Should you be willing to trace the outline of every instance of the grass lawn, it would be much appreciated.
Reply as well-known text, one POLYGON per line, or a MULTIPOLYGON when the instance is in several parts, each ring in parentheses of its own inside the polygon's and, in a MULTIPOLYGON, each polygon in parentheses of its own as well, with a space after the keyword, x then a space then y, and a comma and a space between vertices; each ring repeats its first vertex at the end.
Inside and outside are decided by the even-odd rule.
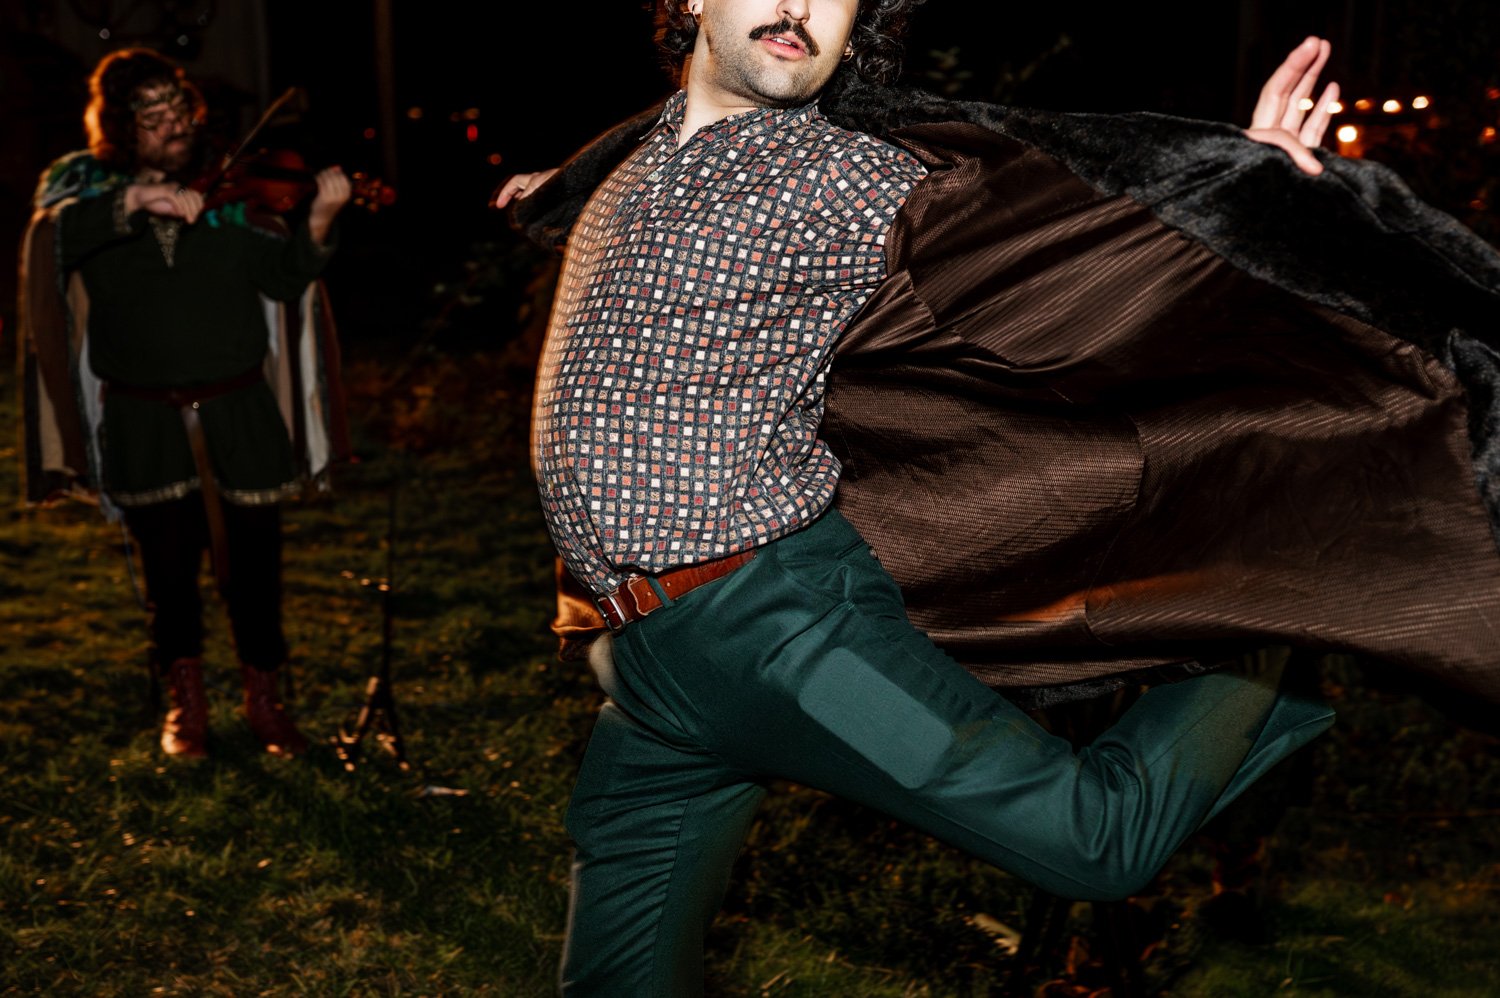
MULTIPOLYGON (((144 616, 133 599, 119 533, 84 506, 0 512, 0 995, 550 995, 565 911, 568 848, 561 824, 567 792, 601 696, 584 668, 557 664, 548 630, 552 562, 526 459, 527 388, 523 369, 496 352, 422 356, 395 387, 373 347, 348 364, 361 461, 338 471, 335 496, 289 507, 286 517, 286 609, 304 731, 324 740, 359 706, 382 653, 381 605, 371 580, 384 576, 391 495, 395 490, 395 690, 413 771, 403 774, 379 751, 348 773, 326 746, 293 763, 260 755, 236 713, 237 677, 223 613, 210 598, 208 663, 216 743, 213 759, 187 765, 162 758, 147 697, 144 616)), ((1259 943, 1232 942, 1199 917, 1213 859, 1207 839, 1190 841, 1149 892, 1131 904, 1147 989, 1177 995, 1500 995, 1500 751, 1495 743, 1343 660, 1324 663, 1322 683, 1342 711, 1339 727, 1304 756, 1311 777, 1272 783, 1241 815, 1281 814, 1258 885, 1266 933, 1259 943)), ((753 832, 708 949, 710 994, 870 996, 1099 993, 1101 948, 1082 905, 1070 913, 1053 963, 1008 986, 1010 932, 1026 924, 1027 887, 881 816, 790 785, 772 796, 753 832)), ((14 379, 0 377, 0 422, 14 426, 14 379)), ((0 460, 0 496, 16 497, 14 451, 0 460)))

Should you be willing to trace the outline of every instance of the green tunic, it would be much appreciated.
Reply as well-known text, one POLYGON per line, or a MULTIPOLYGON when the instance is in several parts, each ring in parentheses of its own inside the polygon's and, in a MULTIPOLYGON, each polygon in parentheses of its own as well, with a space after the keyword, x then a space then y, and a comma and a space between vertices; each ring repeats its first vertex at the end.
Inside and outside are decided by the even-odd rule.
MULTIPOLYGON (((224 382, 262 364, 269 346, 266 298, 294 303, 325 265, 329 251, 314 244, 305 224, 291 237, 248 223, 241 206, 232 205, 209 212, 190 227, 139 213, 124 215, 124 188, 110 195, 82 199, 61 207, 57 256, 62 267, 80 273, 88 298, 89 368, 105 382, 154 389, 224 382)), ((262 382, 202 401, 200 413, 216 480, 226 499, 242 503, 273 502, 297 490, 298 473, 286 427, 269 386, 262 382)), ((180 414, 167 403, 134 398, 106 389, 103 416, 105 490, 118 505, 138 505, 182 496, 199 485, 180 414)))

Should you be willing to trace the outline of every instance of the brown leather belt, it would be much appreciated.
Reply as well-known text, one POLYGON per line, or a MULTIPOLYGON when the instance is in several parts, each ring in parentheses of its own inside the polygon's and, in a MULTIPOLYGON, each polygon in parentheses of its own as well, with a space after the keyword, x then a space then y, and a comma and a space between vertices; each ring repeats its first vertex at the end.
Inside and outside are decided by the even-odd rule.
POLYGON ((106 391, 127 397, 160 402, 179 409, 200 483, 199 489, 204 506, 210 541, 211 560, 217 587, 222 594, 227 594, 229 575, 227 531, 223 511, 199 414, 199 403, 247 387, 264 380, 263 368, 259 365, 223 381, 181 387, 156 388, 109 382, 106 391))
POLYGON ((755 550, 745 552, 652 575, 632 574, 618 587, 595 598, 595 603, 611 631, 619 631, 628 623, 639 620, 666 605, 650 583, 653 579, 673 601, 699 586, 727 575, 754 558, 755 550))
POLYGON ((107 391, 131 398, 161 402, 177 408, 217 397, 252 385, 264 380, 264 370, 260 364, 239 374, 217 382, 175 387, 148 387, 132 385, 114 381, 108 382, 107 391))

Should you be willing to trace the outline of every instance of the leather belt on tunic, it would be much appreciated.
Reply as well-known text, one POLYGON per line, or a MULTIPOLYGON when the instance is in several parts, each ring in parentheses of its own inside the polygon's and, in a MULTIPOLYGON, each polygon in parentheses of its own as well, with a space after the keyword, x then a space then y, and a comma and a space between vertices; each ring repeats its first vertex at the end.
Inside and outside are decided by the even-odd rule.
POLYGON ((706 583, 725 576, 753 559, 755 551, 751 550, 653 575, 632 574, 618 587, 595 598, 595 603, 611 631, 619 632, 627 623, 639 620, 666 605, 652 585, 653 580, 673 600, 706 583))
POLYGON ((201 402, 253 385, 264 380, 264 372, 259 364, 245 372, 218 382, 168 388, 156 388, 130 385, 112 381, 107 384, 107 392, 136 399, 161 402, 178 409, 182 418, 197 474, 208 527, 212 563, 216 584, 221 594, 227 596, 229 575, 227 531, 224 520, 221 497, 218 490, 199 413, 201 402))

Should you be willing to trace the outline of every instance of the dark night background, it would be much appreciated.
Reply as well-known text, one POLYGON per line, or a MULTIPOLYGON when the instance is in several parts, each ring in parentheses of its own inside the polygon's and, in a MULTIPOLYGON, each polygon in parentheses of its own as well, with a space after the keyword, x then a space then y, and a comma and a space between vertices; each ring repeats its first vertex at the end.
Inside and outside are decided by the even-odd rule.
MULTIPOLYGON (((314 4, 281 0, 230 6, 205 0, 132 4, 103 0, 7 0, 0 21, 0 85, 6 95, 0 121, 8 138, 0 163, 0 225, 18 233, 35 173, 53 156, 82 144, 79 120, 87 69, 110 44, 145 43, 179 55, 226 115, 223 131, 244 127, 264 100, 293 84, 306 90, 307 105, 299 123, 269 136, 294 143, 315 164, 333 161, 396 181, 398 203, 375 218, 346 215, 343 248, 329 277, 349 337, 406 337, 433 308, 434 287, 450 288, 515 245, 501 217, 484 209, 487 194, 510 172, 551 166, 599 131, 668 92, 667 76, 656 66, 648 11, 636 0, 567 5, 420 3, 314 4), (216 76, 225 51, 253 52, 259 94, 216 76), (113 15, 122 20, 108 43, 91 38, 86 52, 66 23, 106 24, 113 15), (381 132, 380 81, 393 88, 394 144, 381 132), (392 57, 382 65, 376 39, 382 11, 388 11, 392 57)), ((961 96, 1072 110, 1148 110, 1247 123, 1256 89, 1287 51, 1310 32, 1326 35, 1336 46, 1327 77, 1342 82, 1349 97, 1430 94, 1448 123, 1462 122, 1464 148, 1408 170, 1449 172, 1432 180, 1429 198, 1460 215, 1480 179, 1473 135, 1495 117, 1484 90, 1494 84, 1500 5, 1456 0, 1429 6, 1410 0, 1242 0, 1238 3, 1200 3, 980 5, 953 0, 931 0, 919 15, 909 47, 908 74, 913 82, 961 96)), ((8 258, 0 317, 13 318, 8 258)), ((483 317, 503 325, 505 303, 483 317)))

